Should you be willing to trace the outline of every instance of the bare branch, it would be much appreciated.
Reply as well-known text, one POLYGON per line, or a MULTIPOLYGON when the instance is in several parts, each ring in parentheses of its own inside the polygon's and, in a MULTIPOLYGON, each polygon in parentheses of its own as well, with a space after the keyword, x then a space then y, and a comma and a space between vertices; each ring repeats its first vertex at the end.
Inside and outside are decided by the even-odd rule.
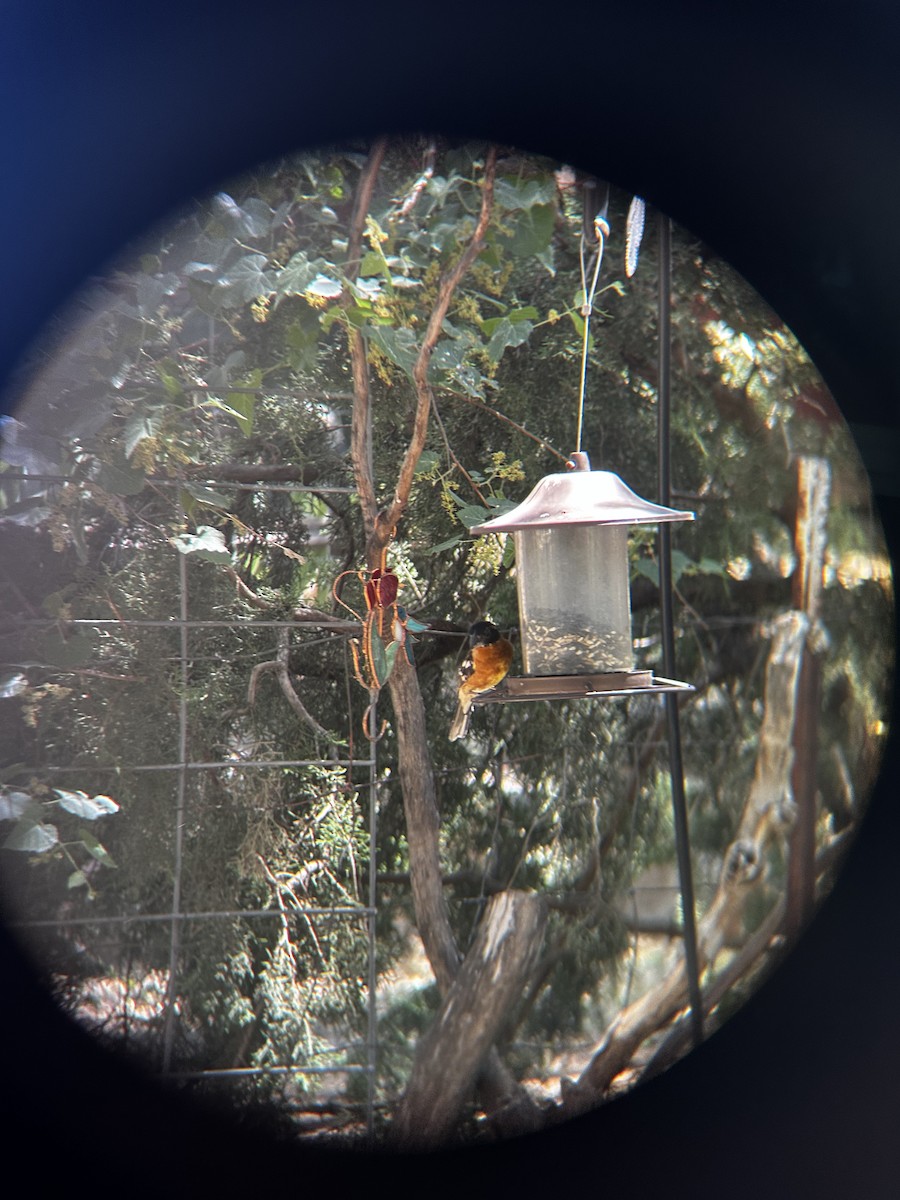
MULTIPOLYGON (((371 461, 371 421, 368 365, 364 338, 358 328, 348 325, 348 340, 353 380, 354 400, 351 425, 351 455, 356 485, 360 500, 367 542, 371 537, 376 527, 377 507, 371 461)), ((345 309, 353 301, 349 280, 355 280, 362 257, 362 241, 365 222, 370 206, 375 184, 387 147, 386 139, 380 138, 372 146, 360 178, 348 234, 348 249, 346 263, 346 280, 343 286, 341 302, 345 309)))
POLYGON ((425 444, 429 416, 434 396, 427 376, 433 352, 440 337, 443 323, 458 285, 483 248, 484 240, 493 210, 494 186, 497 152, 495 147, 491 146, 486 156, 482 193, 481 211, 472 237, 462 254, 449 272, 442 278, 413 371, 417 402, 411 439, 399 471, 393 498, 390 505, 378 522, 378 532, 383 544, 387 543, 407 504, 417 463, 425 444))
POLYGON ((336 741, 335 735, 320 725, 304 706, 292 684, 288 665, 290 629, 286 628, 277 630, 277 642, 276 659, 258 664, 253 668, 248 686, 248 701, 252 706, 255 701, 259 678, 264 673, 271 671, 275 673, 283 694, 289 705, 298 716, 313 729, 314 733, 332 743, 336 741))

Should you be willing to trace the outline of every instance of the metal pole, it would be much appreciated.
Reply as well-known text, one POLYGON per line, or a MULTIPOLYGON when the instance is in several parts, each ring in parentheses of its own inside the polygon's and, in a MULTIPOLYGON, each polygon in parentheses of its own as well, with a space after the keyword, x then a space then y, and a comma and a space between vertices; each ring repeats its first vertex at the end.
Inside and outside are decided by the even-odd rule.
MULTIPOLYGON (((663 699, 666 712, 675 840, 683 911, 685 962, 694 1044, 699 1044, 703 1037, 703 1018, 697 949, 695 907, 677 694, 668 692, 663 699)), ((670 320, 671 298, 671 225, 668 217, 660 212, 659 217, 658 440, 659 504, 671 506, 670 412, 671 408, 671 333, 670 320)), ((671 526, 661 522, 658 532, 663 663, 666 676, 674 677, 674 620, 672 588, 671 526)))
POLYGON ((370 1146, 374 1143, 374 1115, 377 1051, 377 1009, 376 912, 377 862, 377 693, 370 692, 369 733, 371 750, 369 758, 369 865, 367 905, 369 912, 367 919, 368 941, 367 1076, 367 1136, 370 1146))
POLYGON ((162 1072, 167 1075, 171 1070, 176 1020, 177 977, 181 941, 181 896, 187 775, 188 721, 187 691, 188 683, 188 608, 187 561, 185 555, 178 555, 180 601, 179 752, 175 821, 175 833, 169 969, 163 1041, 162 1072))

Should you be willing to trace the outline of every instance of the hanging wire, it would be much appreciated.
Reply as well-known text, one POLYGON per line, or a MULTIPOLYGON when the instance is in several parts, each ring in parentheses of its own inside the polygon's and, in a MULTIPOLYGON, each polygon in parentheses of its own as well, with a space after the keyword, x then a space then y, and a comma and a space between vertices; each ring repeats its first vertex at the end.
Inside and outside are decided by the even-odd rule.
POLYGON ((606 239, 611 231, 605 216, 599 212, 591 219, 586 202, 584 216, 585 220, 579 247, 582 304, 579 311, 583 321, 582 348, 575 452, 581 452, 590 331, 590 321, 593 309, 593 302, 598 282, 606 239), (590 263, 586 250, 589 221, 595 246, 593 263, 590 263), (588 274, 592 279, 588 288, 588 274))

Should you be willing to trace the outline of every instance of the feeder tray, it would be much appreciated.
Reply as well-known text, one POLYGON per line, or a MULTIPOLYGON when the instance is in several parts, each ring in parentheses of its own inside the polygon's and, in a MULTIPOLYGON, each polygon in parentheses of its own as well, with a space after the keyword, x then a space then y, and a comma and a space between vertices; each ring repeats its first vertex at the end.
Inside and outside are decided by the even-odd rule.
POLYGON ((656 676, 650 671, 632 671, 574 675, 509 677, 497 688, 475 697, 473 703, 477 706, 499 703, 565 699, 600 699, 641 694, 660 694, 672 692, 694 692, 693 685, 656 676))

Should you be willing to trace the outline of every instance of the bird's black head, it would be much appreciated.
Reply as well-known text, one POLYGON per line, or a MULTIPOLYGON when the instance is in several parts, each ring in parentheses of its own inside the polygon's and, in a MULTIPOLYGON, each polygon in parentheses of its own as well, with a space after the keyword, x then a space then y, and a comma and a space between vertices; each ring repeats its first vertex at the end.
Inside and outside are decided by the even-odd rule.
POLYGON ((469 638, 472 645, 489 645, 499 640, 500 634, 497 628, 491 623, 487 621, 479 621, 470 626, 469 632, 469 638))

